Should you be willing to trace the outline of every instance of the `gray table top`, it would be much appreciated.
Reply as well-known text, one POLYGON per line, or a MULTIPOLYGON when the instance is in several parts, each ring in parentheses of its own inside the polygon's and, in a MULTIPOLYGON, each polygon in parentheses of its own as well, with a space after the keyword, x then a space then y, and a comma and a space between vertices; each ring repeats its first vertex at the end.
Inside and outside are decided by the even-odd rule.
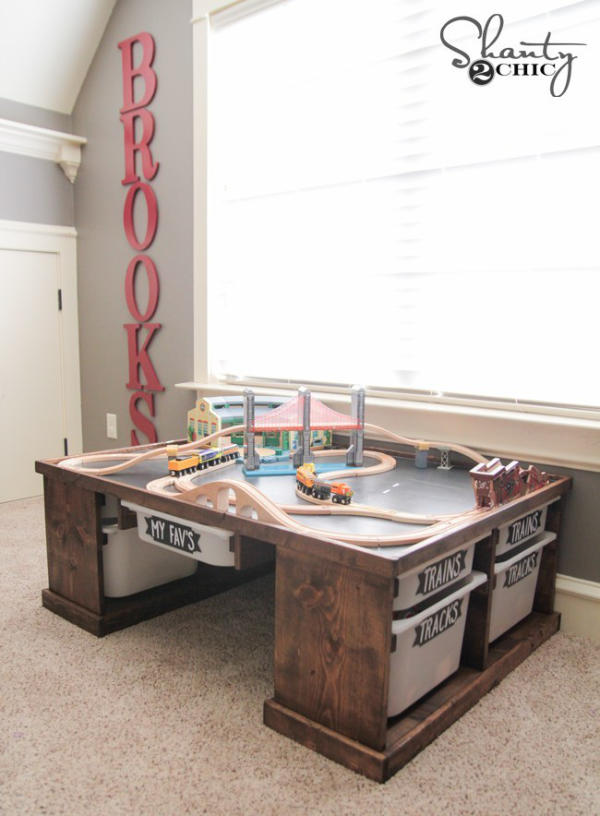
MULTIPOLYGON (((352 478, 348 475, 338 477, 336 481, 346 481, 354 491, 353 503, 393 509, 409 513, 430 514, 444 514, 461 513, 474 507, 474 500, 469 471, 457 468, 444 470, 431 466, 425 469, 416 468, 412 459, 397 458, 395 469, 384 473, 352 478)), ((247 481, 278 504, 308 506, 295 492, 295 475, 244 476, 240 461, 230 466, 197 474, 193 481, 197 485, 223 479, 247 481)), ((367 517, 354 516, 298 515, 296 519, 311 528, 327 532, 350 530, 356 534, 389 536, 418 529, 423 531, 423 526, 367 517)), ((136 487, 146 487, 147 483, 166 475, 166 462, 163 458, 144 462, 124 472, 105 477, 114 482, 136 487)), ((342 453, 339 458, 316 461, 317 473, 322 465, 343 464, 344 457, 342 453)), ((379 548, 382 553, 392 557, 404 548, 379 548)), ((365 464, 374 463, 365 456, 365 464)), ((328 478, 324 471, 322 477, 328 478)), ((96 462, 93 467, 101 466, 96 462)))

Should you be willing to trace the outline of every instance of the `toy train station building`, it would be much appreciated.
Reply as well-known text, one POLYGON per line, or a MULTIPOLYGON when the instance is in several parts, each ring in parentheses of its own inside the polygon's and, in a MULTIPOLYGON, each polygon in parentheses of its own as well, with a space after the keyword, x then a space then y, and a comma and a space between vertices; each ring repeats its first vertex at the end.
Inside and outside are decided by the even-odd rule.
MULTIPOLYGON (((224 429, 244 423, 244 400, 241 396, 207 397, 198 399, 194 408, 187 412, 187 437, 190 442, 224 429)), ((266 429, 257 434, 257 446, 283 452, 296 450, 300 443, 300 431, 277 429, 266 429)), ((256 420, 280 407, 286 402, 287 398, 257 395, 254 400, 256 420)), ((320 429, 311 431, 311 448, 325 448, 332 445, 333 429, 320 429)), ((232 443, 242 446, 244 442, 243 433, 241 431, 231 436, 232 443)), ((217 448, 222 441, 217 438, 211 443, 217 448)))

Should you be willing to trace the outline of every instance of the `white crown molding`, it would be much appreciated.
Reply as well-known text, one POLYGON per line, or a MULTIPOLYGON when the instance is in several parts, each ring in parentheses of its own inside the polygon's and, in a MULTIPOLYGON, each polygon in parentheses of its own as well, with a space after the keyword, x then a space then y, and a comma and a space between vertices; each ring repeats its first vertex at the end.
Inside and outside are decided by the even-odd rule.
POLYGON ((87 143, 87 139, 71 134, 52 130, 0 118, 0 151, 57 162, 71 183, 75 181, 81 161, 81 146, 87 143))

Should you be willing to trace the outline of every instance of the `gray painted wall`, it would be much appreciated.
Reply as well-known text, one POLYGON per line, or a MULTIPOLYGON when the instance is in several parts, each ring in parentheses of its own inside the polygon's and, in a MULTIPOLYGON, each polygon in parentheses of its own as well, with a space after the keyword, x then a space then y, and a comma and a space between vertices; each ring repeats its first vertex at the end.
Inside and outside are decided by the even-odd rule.
POLYGON ((53 162, 4 152, 0 152, 0 219, 46 224, 72 226, 74 222, 74 206, 73 187, 59 166, 53 162))
POLYGON ((128 188, 120 185, 124 174, 123 129, 119 119, 122 102, 121 53, 117 43, 144 30, 153 35, 156 42, 155 70, 158 76, 158 89, 149 109, 155 117, 156 128, 151 150, 160 167, 151 184, 158 200, 159 218, 157 234, 147 253, 156 264, 160 282, 160 301, 153 320, 162 324, 148 351, 165 391, 155 395, 155 425, 160 440, 185 436, 187 410, 193 405, 193 395, 173 389, 173 383, 193 378, 192 243, 192 0, 165 3, 161 0, 120 0, 115 8, 80 93, 72 117, 73 131, 88 139, 75 189, 75 206, 78 248, 83 437, 86 451, 116 446, 106 435, 106 412, 117 414, 118 445, 129 445, 132 424, 129 417, 128 364, 126 334, 122 324, 136 322, 129 314, 124 295, 125 272, 131 259, 137 254, 127 242, 122 223, 124 201, 128 188))
POLYGON ((6 119, 62 132, 72 132, 71 125, 71 118, 69 115, 25 104, 12 100, 0 98, 0 118, 6 119))
MULTIPOLYGON (((74 204, 73 187, 60 167, 53 162, 0 151, 0 219, 57 225, 73 226, 74 222, 74 204)), ((71 132, 71 121, 69 116, 18 103, 11 100, 0 99, 0 118, 64 132, 71 132)))
POLYGON ((559 573, 591 581, 600 582, 600 473, 560 468, 553 465, 537 465, 550 473, 572 477, 573 481, 572 489, 566 498, 561 530, 559 565, 559 573))

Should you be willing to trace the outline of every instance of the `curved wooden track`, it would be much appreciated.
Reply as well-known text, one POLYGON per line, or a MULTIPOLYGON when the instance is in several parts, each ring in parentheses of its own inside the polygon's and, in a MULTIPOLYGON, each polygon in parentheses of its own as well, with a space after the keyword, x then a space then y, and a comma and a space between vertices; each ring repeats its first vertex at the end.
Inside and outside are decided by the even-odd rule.
MULTIPOLYGON (((393 456, 379 451, 369 450, 364 450, 364 456, 378 460, 378 465, 368 465, 361 467, 354 467, 337 471, 328 472, 321 474, 322 478, 328 481, 343 478, 354 478, 386 472, 395 469, 396 465, 396 460, 393 456)), ((343 455, 343 449, 336 449, 324 451, 314 451, 315 457, 324 458, 343 455)))
MULTIPOLYGON (((81 456, 65 459, 58 463, 60 467, 77 471, 81 470, 94 475, 108 475, 120 472, 147 460, 166 456, 166 445, 138 454, 127 452, 121 454, 109 453, 82 454, 81 456), (100 468, 83 467, 83 463, 104 462, 111 459, 116 459, 120 460, 118 464, 100 468)), ((416 447, 422 444, 438 449, 447 449, 465 456, 477 463, 487 463, 487 458, 470 448, 452 443, 429 441, 409 438, 375 425, 365 423, 364 430, 402 444, 416 447)), ((244 431, 244 425, 237 425, 216 432, 197 441, 178 446, 179 453, 183 453, 195 450, 222 436, 227 436, 244 431)), ((320 455, 339 455, 339 452, 322 451, 316 453, 320 455)), ((365 475, 360 473, 358 469, 354 476, 365 475)))
MULTIPOLYGON (((91 475, 108 475, 124 471, 135 465, 148 460, 166 456, 167 445, 177 443, 167 443, 163 446, 138 454, 126 452, 120 454, 112 453, 102 454, 104 453, 87 454, 63 460, 57 464, 61 467, 72 470, 85 472, 91 475), (83 462, 102 462, 110 459, 126 460, 114 465, 101 468, 82 467, 83 462)), ((178 445, 178 453, 184 453, 205 447, 207 443, 222 436, 227 436, 244 430, 243 424, 224 429, 194 442, 178 445)))
POLYGON ((303 534, 342 541, 367 547, 396 546, 416 543, 430 536, 446 531, 453 525, 480 511, 469 511, 452 520, 439 521, 428 526, 426 530, 388 536, 364 535, 338 532, 310 527, 294 519, 277 504, 248 483, 231 480, 221 480, 199 486, 176 496, 176 500, 207 507, 228 514, 234 506, 236 514, 243 517, 248 517, 294 530, 303 534))
POLYGON ((439 521, 449 521, 462 515, 461 513, 440 515, 416 514, 398 511, 388 508, 380 508, 373 506, 360 504, 353 502, 347 505, 334 503, 326 500, 324 501, 296 489, 296 495, 315 506, 289 505, 278 505, 284 512, 294 515, 345 515, 369 517, 409 524, 431 525, 439 521))
POLYGON ((461 454, 477 463, 487 463, 488 459, 476 451, 468 447, 452 443, 424 440, 419 440, 405 437, 382 427, 367 423, 365 423, 364 428, 365 432, 369 432, 397 442, 415 447, 422 444, 434 449, 446 449, 461 454))
MULTIPOLYGON (((149 482, 146 487, 149 491, 180 500, 214 507, 222 512, 231 512, 234 508, 237 515, 248 516, 307 534, 372 547, 407 545, 444 531, 454 524, 482 511, 475 509, 462 514, 439 516, 418 515, 364 505, 325 505, 315 500, 320 506, 310 507, 277 504, 248 483, 231 480, 220 480, 195 487, 192 476, 176 478, 168 476, 149 482), (309 527, 294 519, 292 515, 350 515, 375 517, 397 522, 428 525, 426 530, 389 536, 380 536, 333 532, 309 527)), ((121 472, 145 461, 166 456, 166 445, 137 454, 132 452, 84 454, 60 461, 60 467, 93 475, 108 475, 121 472), (117 464, 94 468, 87 465, 117 459, 117 464)), ((451 443, 412 439, 375 425, 365 423, 365 431, 399 443, 415 447, 421 445, 456 452, 478 463, 489 461, 473 449, 451 443)), ((354 478, 392 470, 396 465, 395 457, 381 452, 368 450, 365 455, 379 460, 377 465, 325 473, 326 479, 354 478)), ((204 447, 214 439, 244 431, 244 425, 237 425, 217 432, 194 442, 178 445, 178 452, 185 453, 204 447)), ((340 456, 340 450, 315 451, 316 457, 340 456)), ((235 463, 227 462, 214 469, 230 466, 235 463)), ((310 501, 309 497, 298 492, 302 499, 310 501)))
MULTIPOLYGON (((421 525, 432 525, 438 522, 446 522, 462 517, 463 513, 434 515, 424 514, 419 514, 397 511, 390 508, 380 508, 373 506, 354 503, 347 505, 325 502, 303 493, 296 489, 296 495, 311 505, 288 505, 272 502, 287 515, 340 515, 377 518, 402 523, 421 525)), ((177 498, 179 494, 188 493, 200 487, 193 482, 194 474, 182 477, 165 476, 150 482, 146 485, 146 489, 153 493, 171 498, 177 498)), ((230 508, 236 506, 236 498, 230 495, 230 508)))
POLYGON ((167 475, 151 481, 146 484, 146 489, 151 492, 170 497, 173 497, 178 492, 185 492, 195 488, 194 479, 198 476, 205 476, 223 469, 230 468, 237 465, 237 460, 232 460, 214 465, 203 471, 198 471, 177 477, 167 475), (170 487, 176 490, 169 490, 170 487))

